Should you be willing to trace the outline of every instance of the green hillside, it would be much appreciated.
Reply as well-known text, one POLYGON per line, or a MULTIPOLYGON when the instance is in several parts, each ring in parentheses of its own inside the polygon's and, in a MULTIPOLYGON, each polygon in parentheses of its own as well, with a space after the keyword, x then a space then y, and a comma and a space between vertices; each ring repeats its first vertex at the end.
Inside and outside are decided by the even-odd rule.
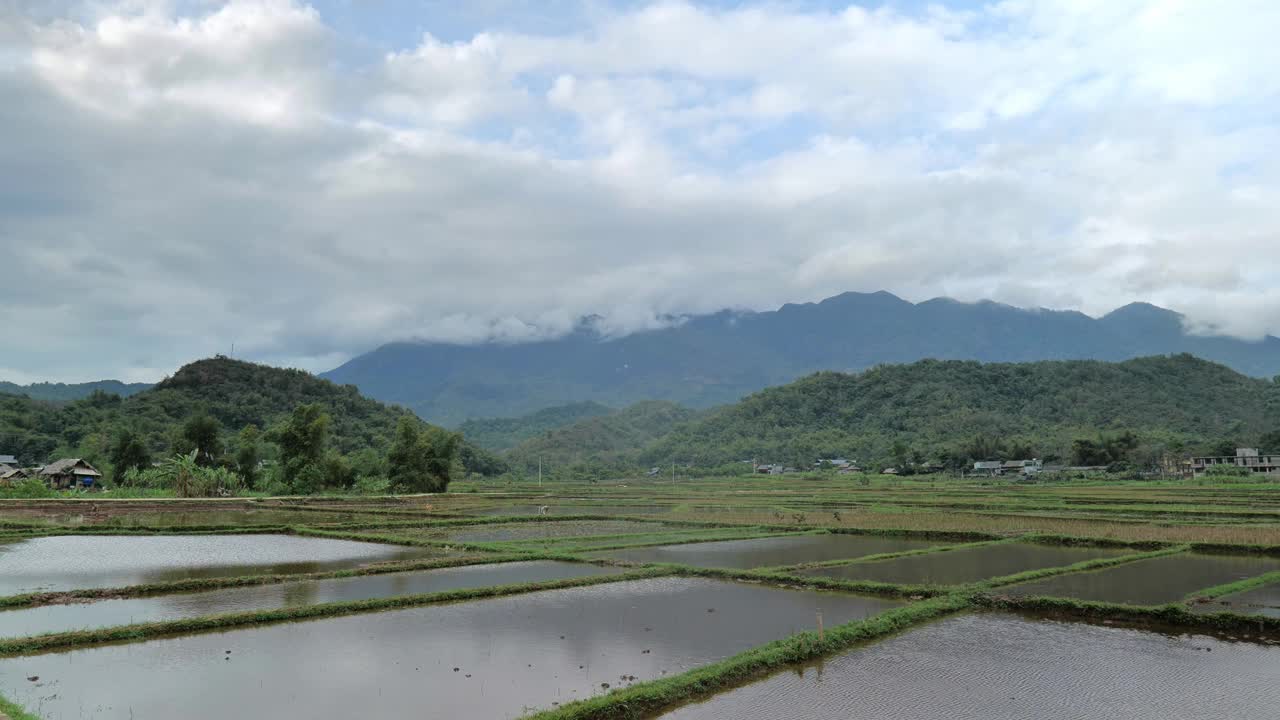
MULTIPOLYGON (((108 470, 111 445, 126 429, 137 435, 154 458, 170 455, 182 444, 179 436, 185 423, 196 417, 208 415, 217 426, 217 442, 229 455, 244 427, 253 425, 267 437, 299 406, 316 404, 329 416, 328 448, 351 465, 353 474, 379 474, 401 417, 409 417, 424 430, 430 427, 402 408, 388 406, 360 395, 354 386, 340 386, 298 370, 282 369, 219 357, 191 363, 152 388, 125 398, 99 391, 80 401, 58 404, 0 394, 0 453, 13 454, 26 464, 40 464, 57 457, 80 456, 108 470)), ((501 471, 502 463, 489 452, 464 445, 459 453, 472 470, 501 471)), ((270 444, 264 450, 270 460, 270 444)))
POLYGON ((607 415, 587 419, 546 432, 522 443, 507 454, 506 458, 516 471, 535 472, 541 457, 544 468, 560 469, 586 463, 609 468, 629 468, 634 466, 636 450, 698 416, 699 412, 667 401, 645 401, 607 415))
POLYGON ((1025 455, 1071 462, 1076 439, 1103 442, 1127 432, 1136 435, 1125 453, 1131 458, 1179 449, 1211 450, 1280 440, 1280 383, 1243 376, 1225 367, 1186 355, 1141 358, 1120 363, 1093 361, 1050 361, 1018 364, 928 360, 906 365, 882 366, 857 374, 821 372, 784 386, 766 389, 685 425, 644 447, 635 457, 640 466, 672 460, 709 467, 746 459, 804 465, 822 457, 845 456, 869 466, 897 464, 902 459, 960 464, 986 456, 1025 455))
POLYGON ((512 418, 496 418, 469 420, 456 427, 469 442, 492 451, 504 451, 513 448, 523 442, 548 431, 586 419, 611 414, 615 410, 597 402, 582 402, 547 408, 524 416, 512 418))
POLYGON ((152 387, 150 383, 125 383, 115 380, 105 380, 83 383, 35 383, 28 385, 20 385, 0 380, 0 394, 13 395, 24 395, 33 399, 57 402, 67 402, 82 399, 97 391, 101 391, 127 397, 152 387))

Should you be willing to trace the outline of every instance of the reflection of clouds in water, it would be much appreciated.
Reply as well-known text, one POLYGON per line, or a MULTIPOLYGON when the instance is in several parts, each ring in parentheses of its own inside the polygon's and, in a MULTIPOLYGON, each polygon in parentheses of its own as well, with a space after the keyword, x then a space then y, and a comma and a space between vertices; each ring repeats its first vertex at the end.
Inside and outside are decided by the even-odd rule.
POLYGON ((673 674, 812 626, 819 607, 831 626, 897 605, 894 601, 831 593, 804 592, 702 579, 658 578, 296 623, 291 623, 0 661, 0 691, 23 703, 34 691, 14 681, 18 670, 64 683, 57 697, 43 702, 42 711, 49 717, 75 716, 80 707, 102 708, 102 718, 170 717, 175 706, 190 720, 211 720, 238 715, 247 706, 263 717, 513 717, 529 706, 543 707, 604 692, 601 683, 625 687, 623 676, 646 680, 673 674))
POLYGON ((272 573, 296 573, 358 566, 369 562, 430 556, 440 553, 436 550, 317 538, 306 538, 282 535, 230 535, 220 536, 107 537, 101 536, 54 536, 19 541, 0 557, 0 595, 14 594, 39 588, 60 589, 114 586, 189 578, 272 573))
POLYGON ((139 598, 107 600, 75 605, 54 605, 0 612, 0 638, 94 627, 101 627, 148 621, 169 620, 221 613, 262 610, 327 602, 348 601, 471 588, 617 573, 615 568, 545 561, 530 561, 312 581, 306 581, 139 598))

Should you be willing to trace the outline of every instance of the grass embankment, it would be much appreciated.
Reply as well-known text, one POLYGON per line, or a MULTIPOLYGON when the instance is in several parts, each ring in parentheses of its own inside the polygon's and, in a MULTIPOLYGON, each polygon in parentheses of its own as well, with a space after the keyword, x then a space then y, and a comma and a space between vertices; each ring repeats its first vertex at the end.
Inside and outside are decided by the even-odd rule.
POLYGON ((660 568, 644 568, 614 575, 602 575, 546 581, 465 589, 353 601, 327 603, 287 608, 206 616, 177 620, 126 625, 0 640, 0 654, 21 654, 86 646, 110 642, 139 641, 161 637, 230 629, 264 624, 357 614, 511 595, 547 590, 563 589, 665 576, 671 574, 660 568))
POLYGON ((983 591, 1001 587, 1030 582, 1059 575, 1094 571, 1131 563, 1185 552, 1189 549, 1189 545, 1176 545, 1148 551, 1113 557, 1092 559, 1064 566, 1034 569, 1009 575, 991 578, 967 586, 976 591, 983 591))
POLYGON ((32 714, 21 706, 0 696, 0 718, 6 717, 10 720, 41 720, 36 715, 32 714))
POLYGON ((648 717, 677 703, 765 676, 772 671, 848 649, 858 644, 907 629, 920 623, 962 610, 967 604, 958 596, 943 596, 888 611, 871 617, 831 628, 820 638, 817 632, 805 632, 751 649, 726 659, 672 677, 641 683, 601 696, 574 702, 564 706, 532 715, 532 720, 611 720, 648 717))
POLYGON ((1191 593, 1186 597, 1186 601, 1207 600, 1214 599, 1243 592, 1274 583, 1280 583, 1280 571, 1275 571, 1242 580, 1215 586, 1191 593))

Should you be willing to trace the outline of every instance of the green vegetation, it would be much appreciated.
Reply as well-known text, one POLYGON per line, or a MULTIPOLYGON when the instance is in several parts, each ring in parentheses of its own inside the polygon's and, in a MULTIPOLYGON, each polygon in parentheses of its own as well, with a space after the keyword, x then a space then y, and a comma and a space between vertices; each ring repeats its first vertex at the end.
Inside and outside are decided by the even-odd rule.
POLYGON ((192 455, 201 468, 222 467, 244 479, 244 487, 271 493, 309 493, 334 489, 386 489, 387 456, 402 419, 432 441, 423 446, 430 476, 417 481, 420 487, 440 489, 453 477, 475 472, 501 472, 504 464, 489 452, 463 444, 454 434, 419 421, 408 412, 362 397, 353 386, 339 386, 297 370, 284 370, 220 357, 192 363, 152 388, 126 398, 97 391, 82 400, 59 404, 0 394, 0 449, 18 456, 23 464, 40 464, 59 457, 82 457, 103 471, 109 480, 122 480, 131 469, 144 473, 153 459, 192 455))
POLYGON ((785 386, 765 390, 678 428, 633 454, 641 467, 674 459, 707 468, 750 459, 809 467, 818 458, 844 456, 874 467, 896 463, 895 443, 903 445, 908 456, 960 469, 975 460, 1033 456, 1066 464, 1108 464, 1123 462, 1145 467, 1154 464, 1165 452, 1208 451, 1223 445, 1256 444, 1280 425, 1280 384, 1246 377, 1208 361, 1182 356, 1145 358, 1116 364, 1088 361, 988 364, 954 361, 922 361, 909 365, 880 367, 859 374, 819 373, 785 386))
POLYGON ((40 720, 38 717, 30 713, 24 708, 0 696, 0 715, 6 716, 11 720, 40 720))
POLYGON ((550 431, 521 443, 506 455, 516 472, 537 473, 540 458, 545 471, 567 479, 588 480, 602 480, 634 467, 635 450, 670 432, 672 429, 698 416, 697 412, 669 402, 649 401, 636 404, 619 411, 583 420, 550 431))
POLYGON ((82 383, 35 383, 28 385, 20 385, 10 382, 0 381, 0 394, 24 396, 37 400, 52 402, 69 402, 86 398, 95 392, 99 392, 126 397, 153 387, 148 383, 125 383, 114 380, 105 380, 82 383))
POLYGON ((614 409, 595 402, 581 402, 551 407, 518 418, 494 418, 469 420, 456 427, 468 440, 478 446, 494 451, 510 450, 521 443, 543 433, 584 420, 614 413, 614 409))

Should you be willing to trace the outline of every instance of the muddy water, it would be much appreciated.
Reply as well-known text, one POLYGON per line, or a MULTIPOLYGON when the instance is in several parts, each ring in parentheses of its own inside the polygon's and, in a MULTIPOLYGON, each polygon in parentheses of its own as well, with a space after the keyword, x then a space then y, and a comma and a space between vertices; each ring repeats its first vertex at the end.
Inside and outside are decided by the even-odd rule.
POLYGON ((1058 576, 1036 582, 1002 588, 1001 592, 1018 595, 1044 595, 1142 605, 1162 604, 1176 601, 1195 591, 1280 569, 1280 558, 1260 556, 1232 556, 1192 553, 1168 556, 1130 563, 1099 571, 1058 576))
POLYGON ((630 683, 621 676, 645 680, 670 675, 813 626, 819 608, 828 626, 865 616, 895 605, 892 601, 848 595, 795 591, 701 579, 662 578, 271 626, 42 655, 0 659, 0 693, 51 720, 78 718, 221 720, 228 718, 511 718, 526 711, 597 694, 630 683))
POLYGON ((213 614, 250 611, 417 594, 465 588, 472 588, 618 573, 621 569, 560 562, 535 561, 472 566, 317 581, 308 581, 143 598, 106 600, 84 604, 56 605, 0 612, 0 637, 15 637, 45 633, 195 617, 213 614))
POLYGON ((603 552, 595 556, 638 562, 657 562, 678 563, 704 567, 742 569, 861 557, 874 554, 905 551, 950 544, 946 542, 887 536, 836 534, 766 538, 662 546, 603 552))
POLYGON ((1280 648, 1221 641, 1202 636, 1175 637, 1130 630, 993 615, 968 615, 933 623, 813 666, 784 672, 664 715, 669 720, 970 720, 1079 720, 1087 718, 1123 718, 1127 720, 1272 720, 1280 707, 1280 648))
POLYGON ((1280 583, 1272 583, 1243 592, 1221 597, 1206 603, 1197 603, 1191 606, 1192 611, 1201 613, 1226 612, 1280 618, 1280 583))
POLYGON ((1005 543, 926 555, 813 570, 804 573, 829 577, 906 584, 927 584, 946 585, 966 583, 1036 569, 1069 565, 1086 560, 1130 554, 1132 550, 1040 545, 1027 543, 1005 543))
POLYGON ((340 540, 267 534, 255 535, 151 536, 55 536, 0 543, 0 596, 38 591, 117 586, 182 579, 257 574, 313 572, 353 567, 375 562, 427 557, 442 554, 436 550, 340 540))

